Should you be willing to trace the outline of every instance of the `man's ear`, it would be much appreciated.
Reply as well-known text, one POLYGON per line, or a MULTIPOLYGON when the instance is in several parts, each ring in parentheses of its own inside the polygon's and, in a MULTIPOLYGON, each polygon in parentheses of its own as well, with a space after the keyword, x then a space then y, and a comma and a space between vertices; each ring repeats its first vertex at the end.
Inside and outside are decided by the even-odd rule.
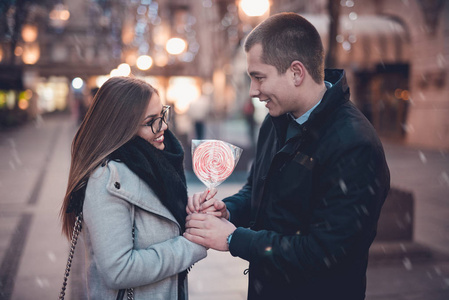
POLYGON ((306 70, 304 65, 299 61, 296 60, 291 63, 290 68, 291 73, 292 73, 294 85, 297 86, 301 85, 304 79, 306 74, 306 70))

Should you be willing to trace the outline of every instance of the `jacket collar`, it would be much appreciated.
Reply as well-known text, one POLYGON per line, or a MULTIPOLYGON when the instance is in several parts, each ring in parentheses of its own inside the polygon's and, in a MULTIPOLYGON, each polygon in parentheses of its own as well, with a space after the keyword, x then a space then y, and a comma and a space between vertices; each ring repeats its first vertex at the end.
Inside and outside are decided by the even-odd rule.
POLYGON ((163 217, 172 221, 177 224, 180 229, 179 224, 171 213, 161 202, 152 190, 135 174, 124 164, 116 161, 109 161, 106 167, 109 168, 110 174, 106 188, 112 194, 123 199, 140 208, 163 217))
MULTIPOLYGON (((348 87, 345 75, 345 71, 340 69, 325 69, 325 80, 333 84, 325 93, 321 102, 313 111, 306 122, 300 126, 302 131, 296 136, 296 141, 302 136, 304 129, 317 133, 324 120, 338 107, 349 100, 349 87, 348 87)), ((279 149, 284 145, 289 121, 289 115, 285 114, 278 117, 271 117, 275 130, 277 139, 278 149, 279 149)), ((282 150, 289 152, 291 147, 287 147, 282 150)))
POLYGON ((349 88, 346 80, 345 71, 340 69, 325 69, 325 81, 332 83, 332 87, 327 90, 323 97, 321 102, 311 114, 307 122, 303 124, 316 122, 313 119, 319 118, 321 119, 334 111, 338 107, 349 100, 349 88))

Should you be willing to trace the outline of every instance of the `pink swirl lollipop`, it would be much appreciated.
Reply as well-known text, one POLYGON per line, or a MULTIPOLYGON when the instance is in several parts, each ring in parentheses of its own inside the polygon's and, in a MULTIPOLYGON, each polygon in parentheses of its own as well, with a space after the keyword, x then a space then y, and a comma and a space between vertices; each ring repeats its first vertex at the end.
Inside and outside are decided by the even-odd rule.
POLYGON ((225 142, 214 140, 207 141, 199 145, 195 150, 193 156, 193 169, 198 178, 209 187, 213 187, 219 184, 231 175, 235 166, 235 159, 231 149, 225 142))

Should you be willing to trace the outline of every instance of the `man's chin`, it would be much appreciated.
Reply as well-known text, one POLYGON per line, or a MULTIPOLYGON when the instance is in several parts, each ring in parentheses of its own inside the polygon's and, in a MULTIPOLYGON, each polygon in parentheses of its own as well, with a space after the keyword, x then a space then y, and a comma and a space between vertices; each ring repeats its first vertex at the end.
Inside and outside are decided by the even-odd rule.
POLYGON ((278 111, 268 110, 268 114, 272 117, 278 117, 282 115, 283 114, 278 111))

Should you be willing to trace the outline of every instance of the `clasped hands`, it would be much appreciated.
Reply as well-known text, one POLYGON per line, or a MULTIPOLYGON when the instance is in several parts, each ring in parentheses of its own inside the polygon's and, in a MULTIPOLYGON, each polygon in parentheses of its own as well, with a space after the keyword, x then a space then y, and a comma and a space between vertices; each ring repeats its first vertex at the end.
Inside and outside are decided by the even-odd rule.
POLYGON ((210 248, 221 251, 228 251, 227 238, 236 228, 232 223, 228 221, 229 215, 226 205, 223 201, 214 198, 217 192, 215 188, 198 193, 195 193, 193 196, 188 198, 188 203, 186 209, 188 215, 186 219, 186 230, 184 234, 184 237, 193 242, 202 245, 207 248, 210 248))

